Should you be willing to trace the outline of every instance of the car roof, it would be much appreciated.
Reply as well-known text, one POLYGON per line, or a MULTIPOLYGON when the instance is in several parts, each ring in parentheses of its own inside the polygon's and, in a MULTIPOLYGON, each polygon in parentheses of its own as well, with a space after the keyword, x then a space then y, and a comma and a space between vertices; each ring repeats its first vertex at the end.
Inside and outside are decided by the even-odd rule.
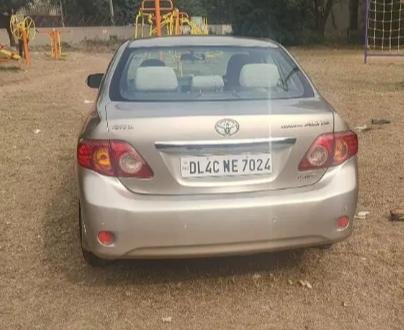
POLYGON ((128 46, 129 48, 148 47, 166 47, 197 46, 219 46, 242 47, 248 47, 279 48, 278 44, 271 40, 267 39, 258 39, 237 37, 225 36, 170 36, 168 37, 162 37, 141 39, 130 42, 128 46))

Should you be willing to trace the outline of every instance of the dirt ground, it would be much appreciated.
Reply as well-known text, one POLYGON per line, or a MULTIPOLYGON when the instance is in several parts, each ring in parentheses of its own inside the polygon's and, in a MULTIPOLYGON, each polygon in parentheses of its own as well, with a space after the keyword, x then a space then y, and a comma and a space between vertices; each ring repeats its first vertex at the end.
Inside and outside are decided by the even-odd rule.
POLYGON ((359 167, 360 173, 360 197, 358 210, 371 212, 366 220, 356 220, 354 234, 347 240, 326 251, 316 249, 243 257, 172 261, 128 261, 118 262, 104 269, 93 269, 85 264, 80 254, 77 220, 77 193, 74 170, 76 137, 96 95, 83 84, 88 73, 104 71, 112 53, 70 53, 65 61, 53 62, 40 53, 34 53, 32 69, 19 71, 9 67, 0 68, 0 297, 0 329, 34 328, 99 328, 162 328, 167 329, 190 328, 341 329, 404 329, 404 222, 392 223, 387 218, 390 209, 402 203, 404 198, 404 62, 396 59, 372 59, 369 65, 363 65, 361 51, 342 49, 294 49, 293 51, 324 95, 353 127, 362 126, 373 118, 385 118, 391 120, 390 124, 359 133, 360 141, 359 167), (308 280, 313 289, 299 285, 298 280, 308 280))

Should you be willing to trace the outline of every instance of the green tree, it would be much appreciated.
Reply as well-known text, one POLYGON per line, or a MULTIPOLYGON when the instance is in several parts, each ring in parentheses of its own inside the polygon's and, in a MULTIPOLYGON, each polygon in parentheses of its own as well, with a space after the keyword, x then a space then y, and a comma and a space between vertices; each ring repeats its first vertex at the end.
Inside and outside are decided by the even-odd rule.
POLYGON ((236 35, 242 35, 258 37, 268 37, 276 40, 282 43, 291 44, 297 44, 303 37, 304 31, 308 30, 312 27, 313 23, 310 1, 306 0, 237 0, 233 2, 232 12, 233 12, 232 22, 233 30, 236 35))
POLYGON ((349 6, 350 20, 348 32, 348 39, 349 41, 360 42, 361 39, 362 41, 362 36, 360 32, 359 31, 359 0, 349 0, 349 6))
POLYGON ((207 10, 206 1, 200 0, 177 0, 174 5, 183 11, 184 11, 188 13, 192 16, 207 16, 208 12, 207 10))
MULTIPOLYGON (((62 0, 64 11, 66 24, 75 26, 84 25, 97 25, 110 24, 110 15, 109 4, 107 0, 62 0)), ((141 0, 113 0, 116 23, 120 25, 133 24, 135 14, 140 6, 141 0)))
POLYGON ((31 1, 21 0, 1 0, 0 5, 0 29, 6 29, 9 37, 10 45, 11 46, 15 46, 15 41, 10 28, 10 19, 12 14, 17 10, 23 6, 29 3, 31 1))
POLYGON ((331 12, 332 8, 336 1, 334 0, 313 0, 313 11, 315 19, 316 25, 316 31, 323 37, 324 37, 326 24, 331 12))
POLYGON ((234 3, 238 3, 237 0, 233 3, 233 2, 229 4, 229 1, 225 0, 203 0, 206 7, 207 15, 211 24, 231 24, 234 15, 234 3))
POLYGON ((13 9, 16 10, 22 7, 30 2, 31 1, 23 0, 1 0, 0 3, 0 12, 8 12, 13 9))
POLYGON ((295 44, 303 42, 309 42, 318 41, 324 38, 326 25, 334 4, 340 0, 234 0, 231 4, 231 9, 232 14, 231 19, 233 30, 237 35, 243 35, 259 37, 269 37, 286 44, 295 44))

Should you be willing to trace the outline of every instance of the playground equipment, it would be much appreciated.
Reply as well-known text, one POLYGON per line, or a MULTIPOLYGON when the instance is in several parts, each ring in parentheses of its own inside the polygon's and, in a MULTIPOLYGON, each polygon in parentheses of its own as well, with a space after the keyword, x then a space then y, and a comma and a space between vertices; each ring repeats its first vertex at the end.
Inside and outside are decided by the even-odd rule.
POLYGON ((64 29, 62 31, 56 28, 52 28, 50 29, 42 29, 37 33, 43 34, 47 34, 50 39, 50 54, 48 54, 52 59, 57 60, 64 59, 67 55, 62 53, 62 46, 61 37, 62 33, 67 33, 72 31, 64 29))
POLYGON ((29 42, 35 39, 37 32, 34 20, 28 16, 24 17, 19 15, 13 15, 10 20, 10 29, 15 39, 17 39, 20 50, 20 57, 23 53, 26 64, 29 65, 31 64, 31 57, 30 53, 29 42))
MULTIPOLYGON (((19 54, 16 53, 6 48, 5 45, 0 44, 0 62, 12 60, 18 61, 23 57, 27 65, 31 65, 31 57, 29 43, 36 38, 38 33, 46 33, 50 39, 51 49, 50 58, 58 60, 63 58, 61 40, 61 31, 54 28, 52 29, 37 31, 34 21, 30 16, 12 15, 10 21, 10 29, 14 39, 18 40, 19 54)), ((66 33, 71 31, 62 31, 66 33)))
POLYGON ((206 17, 200 17, 190 18, 187 13, 182 13, 183 17, 181 18, 181 22, 182 26, 188 26, 190 30, 190 34, 193 35, 208 35, 209 33, 208 25, 208 21, 206 17))
POLYGON ((54 59, 59 59, 63 56, 62 55, 61 38, 59 30, 53 29, 49 32, 49 36, 51 40, 51 57, 54 59))
POLYGON ((0 62, 5 62, 11 60, 17 61, 20 60, 21 57, 16 53, 10 50, 6 49, 6 46, 2 44, 0 44, 0 62))
POLYGON ((404 0, 365 0, 365 39, 364 54, 365 64, 369 56, 404 56, 404 0))
POLYGON ((192 20, 187 13, 181 11, 175 7, 172 0, 143 0, 135 19, 135 39, 155 36, 170 35, 178 35, 188 33, 194 35, 206 35, 209 33, 208 26, 207 18, 201 18, 199 24, 192 20))
POLYGON ((34 20, 30 17, 29 16, 23 17, 19 15, 13 15, 10 20, 10 28, 13 35, 16 39, 21 40, 24 32, 25 30, 28 40, 34 40, 37 34, 37 31, 34 20))

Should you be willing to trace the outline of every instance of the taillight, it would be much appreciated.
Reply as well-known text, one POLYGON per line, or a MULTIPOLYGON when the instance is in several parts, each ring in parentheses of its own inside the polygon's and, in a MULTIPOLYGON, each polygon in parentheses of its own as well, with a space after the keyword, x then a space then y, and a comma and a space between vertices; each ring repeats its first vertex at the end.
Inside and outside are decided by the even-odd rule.
POLYGON ((128 143, 121 141, 95 140, 84 140, 79 142, 77 150, 77 158, 79 165, 85 168, 90 169, 107 176, 126 177, 135 177, 144 179, 153 177, 153 173, 150 167, 138 152, 128 143))
POLYGON ((130 144, 120 141, 111 141, 111 150, 114 166, 116 172, 115 176, 122 177, 153 178, 153 173, 150 167, 147 163, 142 157, 130 144))
POLYGON ((347 131, 347 132, 323 134, 318 137, 311 146, 300 163, 298 167, 300 171, 311 170, 321 168, 325 168, 339 165, 357 154, 358 150, 358 139, 356 134, 351 131, 347 131))
POLYGON ((77 158, 78 162, 82 167, 93 170, 104 175, 114 176, 114 172, 113 167, 112 160, 110 156, 110 148, 109 141, 95 140, 84 140, 79 143, 77 150, 77 158))

